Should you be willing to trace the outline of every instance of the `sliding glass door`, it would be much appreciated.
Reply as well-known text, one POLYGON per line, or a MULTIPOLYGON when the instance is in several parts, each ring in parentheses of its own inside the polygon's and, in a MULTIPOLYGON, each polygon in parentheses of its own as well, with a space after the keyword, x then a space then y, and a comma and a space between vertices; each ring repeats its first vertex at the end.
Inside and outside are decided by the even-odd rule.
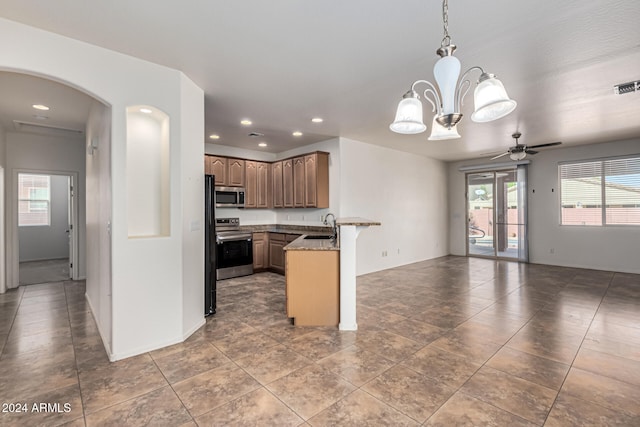
POLYGON ((528 262, 526 215, 526 164, 503 170, 467 173, 467 255, 476 256, 495 258, 514 259, 528 262))

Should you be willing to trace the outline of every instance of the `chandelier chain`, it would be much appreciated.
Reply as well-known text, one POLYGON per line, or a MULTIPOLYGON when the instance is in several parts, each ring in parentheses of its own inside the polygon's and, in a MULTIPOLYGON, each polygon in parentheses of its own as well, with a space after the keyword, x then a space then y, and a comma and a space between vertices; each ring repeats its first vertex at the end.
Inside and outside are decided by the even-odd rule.
POLYGON ((443 16, 443 22, 444 36, 441 43, 441 47, 449 46, 451 42, 451 38, 449 34, 448 27, 448 0, 443 0, 442 12, 443 16))

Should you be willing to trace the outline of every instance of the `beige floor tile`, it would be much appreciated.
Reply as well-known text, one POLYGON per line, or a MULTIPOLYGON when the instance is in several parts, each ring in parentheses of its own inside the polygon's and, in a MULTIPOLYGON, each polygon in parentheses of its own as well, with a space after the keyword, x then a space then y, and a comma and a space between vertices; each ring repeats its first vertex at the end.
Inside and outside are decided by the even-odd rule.
POLYGON ((172 384, 206 371, 210 370, 228 363, 230 363, 230 359, 212 345, 206 342, 194 342, 196 343, 183 344, 180 350, 164 356, 159 352, 160 357, 155 357, 151 354, 155 362, 167 380, 172 384))
POLYGON ((309 420, 308 424, 312 426, 416 426, 420 424, 395 409, 366 393, 362 391, 358 390, 340 400, 309 420))
POLYGON ((630 427, 640 425, 640 416, 628 415, 619 411, 606 408, 588 401, 569 396, 564 393, 560 393, 545 423, 545 427, 592 426, 626 426, 630 427))
POLYGON ((532 427, 541 425, 530 422, 509 412, 462 393, 456 393, 453 397, 448 400, 434 415, 430 417, 424 425, 431 427, 476 427, 480 426, 485 427, 532 427))
POLYGON ((314 361, 317 361, 337 352, 354 344, 356 339, 355 332, 350 332, 338 331, 332 328, 319 329, 294 339, 289 345, 292 350, 314 361))
POLYGON ((582 348, 579 352, 573 364, 574 367, 600 375, 608 377, 640 387, 640 361, 625 358, 586 348, 582 348))
POLYGON ((421 374, 403 366, 396 366, 386 371, 362 387, 363 390, 415 420, 422 423, 436 411, 457 389, 447 384, 421 374))
POLYGON ((188 412, 171 388, 167 386, 127 401, 87 415, 86 422, 87 427, 95 426, 99 427, 108 425, 119 426, 178 426, 192 420, 188 412))
POLYGON ((624 413, 630 416, 640 416, 640 387, 623 382, 610 378, 575 368, 571 368, 563 386, 561 392, 569 396, 588 401, 610 409, 624 413))
POLYGON ((353 385, 335 374, 315 364, 311 364, 267 385, 267 389, 305 420, 317 414, 356 389, 353 385))
POLYGON ((348 381, 352 384, 358 387, 362 385, 393 366, 394 362, 380 355, 366 350, 357 345, 354 345, 331 355, 319 361, 319 365, 337 374, 348 381))
POLYGON ((454 387, 458 387, 465 383, 482 365, 467 358, 446 351, 432 345, 429 345, 416 353, 402 363, 401 364, 420 373, 445 383, 454 387))
POLYGON ((187 408, 193 417, 199 416, 233 400, 262 386, 249 375, 233 363, 229 363, 218 368, 197 375, 177 383, 172 386, 180 399, 187 408))
POLYGON ((495 369, 555 390, 559 390, 569 370, 570 366, 562 363, 536 356, 506 347, 502 347, 486 364, 486 365, 495 369))
POLYGON ((237 365, 242 368, 262 384, 264 385, 272 382, 312 363, 310 359, 296 353, 283 345, 277 345, 256 352, 248 356, 236 360, 237 365))
POLYGON ((393 361, 398 362, 405 359, 423 347, 423 344, 393 333, 385 331, 357 331, 355 344, 360 348, 367 351, 378 354, 393 361))
POLYGON ((87 370, 79 373, 80 385, 82 392, 85 414, 91 413, 107 407, 147 393, 167 385, 167 382, 156 365, 148 354, 142 355, 112 363, 94 370, 87 370))
POLYGON ((304 424, 304 420, 297 415, 289 408, 264 388, 260 388, 217 408, 195 419, 200 427, 211 426, 297 426, 304 424))
POLYGON ((460 390, 460 391, 539 425, 543 423, 557 395, 556 391, 488 367, 482 367, 460 390))

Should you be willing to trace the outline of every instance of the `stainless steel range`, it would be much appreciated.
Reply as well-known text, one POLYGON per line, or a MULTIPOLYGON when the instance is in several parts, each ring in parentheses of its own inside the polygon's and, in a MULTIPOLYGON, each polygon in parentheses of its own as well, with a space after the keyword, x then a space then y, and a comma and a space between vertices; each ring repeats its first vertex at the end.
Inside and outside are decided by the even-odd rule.
POLYGON ((253 256, 252 233, 239 231, 240 223, 238 218, 216 218, 216 258, 217 262, 216 275, 218 280, 253 274, 253 256))

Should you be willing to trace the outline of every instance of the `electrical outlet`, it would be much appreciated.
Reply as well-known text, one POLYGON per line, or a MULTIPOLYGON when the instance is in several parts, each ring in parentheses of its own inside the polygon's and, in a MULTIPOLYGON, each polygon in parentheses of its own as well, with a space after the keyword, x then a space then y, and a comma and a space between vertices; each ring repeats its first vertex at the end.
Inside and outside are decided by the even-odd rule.
POLYGON ((554 248, 550 248, 550 254, 554 254, 555 253, 555 249, 554 248))
POLYGON ((400 254, 400 250, 398 247, 397 252, 398 256, 400 254))

